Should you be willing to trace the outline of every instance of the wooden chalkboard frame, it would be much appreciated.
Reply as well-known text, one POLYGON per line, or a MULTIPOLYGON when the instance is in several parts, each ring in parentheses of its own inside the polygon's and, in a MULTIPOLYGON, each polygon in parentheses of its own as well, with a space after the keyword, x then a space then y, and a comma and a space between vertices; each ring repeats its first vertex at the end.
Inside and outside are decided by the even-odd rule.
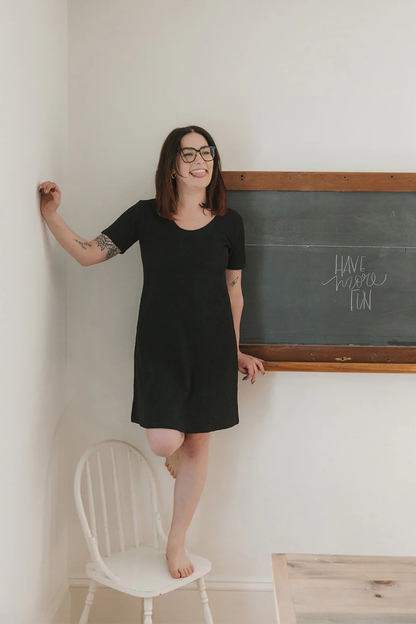
MULTIPOLYGON (((416 373, 416 347, 398 347, 392 346, 378 347, 338 345, 334 346, 324 345, 266 345, 240 344, 240 349, 244 352, 264 360, 266 370, 333 372, 361 372, 416 373)), ((292 191, 361 191, 396 192, 416 192, 416 173, 354 172, 296 172, 227 171, 221 173, 227 190, 269 190, 292 191)))

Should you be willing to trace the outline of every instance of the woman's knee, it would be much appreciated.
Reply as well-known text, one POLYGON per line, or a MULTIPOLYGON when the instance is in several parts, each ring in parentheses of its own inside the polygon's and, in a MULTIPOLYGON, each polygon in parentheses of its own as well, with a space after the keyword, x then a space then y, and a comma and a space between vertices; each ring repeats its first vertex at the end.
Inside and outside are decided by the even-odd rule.
POLYGON ((210 434, 208 431, 207 433, 187 434, 184 442, 182 447, 182 451, 191 457, 195 457, 202 453, 206 451, 208 447, 210 438, 210 434))
POLYGON ((160 428, 146 429, 147 438, 152 451, 158 456, 167 457, 175 452, 175 450, 180 447, 184 440, 185 434, 177 430, 160 428))

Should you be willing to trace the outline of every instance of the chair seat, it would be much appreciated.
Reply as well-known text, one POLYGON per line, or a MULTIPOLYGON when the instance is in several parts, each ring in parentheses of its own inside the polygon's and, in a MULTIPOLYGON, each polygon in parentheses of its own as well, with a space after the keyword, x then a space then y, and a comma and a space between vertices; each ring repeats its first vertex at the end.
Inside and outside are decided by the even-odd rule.
POLYGON ((194 573, 184 578, 175 579, 170 575, 166 553, 166 548, 156 548, 144 546, 134 547, 129 548, 124 552, 119 552, 107 557, 102 557, 105 563, 112 572, 120 578, 120 582, 116 583, 105 576, 95 563, 89 562, 86 567, 86 573, 92 579, 102 584, 128 594, 140 597, 153 597, 167 593, 196 580, 211 571, 211 561, 185 550, 194 567, 194 573))

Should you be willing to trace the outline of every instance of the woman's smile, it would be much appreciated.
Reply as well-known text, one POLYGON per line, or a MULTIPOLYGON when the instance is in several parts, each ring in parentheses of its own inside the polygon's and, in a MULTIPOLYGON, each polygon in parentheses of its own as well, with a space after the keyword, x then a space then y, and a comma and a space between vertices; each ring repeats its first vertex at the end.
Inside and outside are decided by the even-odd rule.
POLYGON ((190 171, 191 172, 189 173, 195 177, 202 178, 207 174, 207 170, 203 169, 197 169, 190 171))

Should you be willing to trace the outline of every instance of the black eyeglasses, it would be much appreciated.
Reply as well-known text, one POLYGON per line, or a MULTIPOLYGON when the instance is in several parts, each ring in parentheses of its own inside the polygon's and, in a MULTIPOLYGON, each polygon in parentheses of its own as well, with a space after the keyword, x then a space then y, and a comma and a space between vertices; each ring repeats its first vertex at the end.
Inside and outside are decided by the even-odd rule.
POLYGON ((179 154, 180 152, 181 157, 184 162, 189 163, 193 162, 196 158, 197 153, 199 152, 204 161, 212 161, 215 156, 215 146, 205 146, 197 150, 194 148, 188 147, 190 148, 182 148, 178 149, 179 154))

